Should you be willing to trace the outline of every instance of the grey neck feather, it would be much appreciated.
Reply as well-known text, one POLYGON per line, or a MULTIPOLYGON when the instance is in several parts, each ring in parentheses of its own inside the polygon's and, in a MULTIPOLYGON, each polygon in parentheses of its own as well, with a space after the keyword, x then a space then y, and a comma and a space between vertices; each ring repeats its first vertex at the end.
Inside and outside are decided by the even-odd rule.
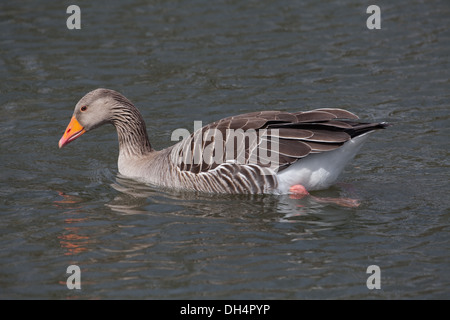
POLYGON ((132 103, 122 96, 114 98, 117 102, 112 109, 112 115, 111 122, 116 128, 118 136, 120 154, 128 157, 141 156, 153 151, 153 150, 149 141, 146 129, 145 123, 139 111, 132 103))

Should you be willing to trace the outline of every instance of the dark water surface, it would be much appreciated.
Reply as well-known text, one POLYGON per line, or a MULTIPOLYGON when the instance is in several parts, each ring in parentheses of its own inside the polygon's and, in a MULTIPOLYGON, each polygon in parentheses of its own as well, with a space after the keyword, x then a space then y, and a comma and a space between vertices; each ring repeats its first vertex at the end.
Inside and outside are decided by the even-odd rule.
POLYGON ((450 298, 449 186, 450 68, 449 1, 378 1, 382 19, 380 31, 366 28, 367 4, 356 1, 147 1, 77 1, 81 9, 81 30, 66 29, 66 6, 49 1, 24 1, 0 5, 0 145, 0 298, 101 298, 234 298, 238 299, 365 298, 450 298), (206 123, 234 114, 266 109, 295 111, 326 107, 346 108, 368 121, 389 121, 395 126, 373 134, 354 161, 346 168, 337 185, 302 199, 273 195, 251 196, 208 195, 157 189, 122 178, 117 173, 118 140, 112 127, 105 126, 87 134, 59 151, 57 144, 79 99, 87 92, 98 87, 116 89, 132 100, 142 110, 154 148, 160 149, 172 145, 171 134, 177 127, 192 131, 194 119, 206 123), (68 290, 66 269, 70 264, 81 267, 81 290, 68 290), (368 265, 378 265, 381 270, 381 289, 369 290, 366 285, 368 265), (359 200, 358 208, 319 201, 315 197, 349 198, 359 200))

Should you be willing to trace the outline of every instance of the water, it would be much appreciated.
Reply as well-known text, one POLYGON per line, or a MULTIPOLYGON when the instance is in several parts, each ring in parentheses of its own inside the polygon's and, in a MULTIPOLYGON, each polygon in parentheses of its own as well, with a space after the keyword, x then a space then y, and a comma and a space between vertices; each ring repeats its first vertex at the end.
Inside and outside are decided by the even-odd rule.
POLYGON ((81 30, 66 29, 66 7, 48 1, 2 4, 0 12, 0 111, 1 174, 0 187, 0 298, 87 299, 107 298, 148 299, 167 298, 190 299, 222 298, 281 299, 325 298, 340 299, 413 299, 450 298, 449 223, 449 73, 450 39, 448 20, 450 7, 446 1, 377 2, 381 9, 381 30, 366 29, 366 5, 351 1, 193 1, 149 2, 137 0, 125 3, 118 1, 81 3, 81 30), (122 178, 117 173, 117 137, 112 127, 101 127, 59 151, 57 143, 70 119, 75 103, 87 92, 100 86, 120 91, 141 108, 154 148, 169 147, 172 130, 179 128, 193 129, 194 119, 207 123, 233 114, 268 109, 295 111, 326 107, 346 108, 369 121, 389 121, 395 125, 373 135, 334 186, 302 199, 270 195, 250 196, 208 195, 157 189, 122 178), (81 290, 68 290, 66 267, 75 264, 81 268, 81 290), (381 290, 369 290, 366 285, 368 265, 379 265, 381 272, 381 290), (315 198, 351 198, 361 203, 357 208, 315 198))

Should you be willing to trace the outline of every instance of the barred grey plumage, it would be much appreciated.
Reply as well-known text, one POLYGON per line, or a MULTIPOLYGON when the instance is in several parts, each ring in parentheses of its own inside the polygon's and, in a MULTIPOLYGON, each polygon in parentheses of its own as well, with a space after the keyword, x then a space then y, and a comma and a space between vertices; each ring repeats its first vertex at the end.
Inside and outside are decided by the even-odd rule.
MULTIPOLYGON (((371 123, 359 122, 356 115, 346 110, 334 108, 325 108, 302 112, 265 111, 248 113, 222 119, 207 125, 193 133, 182 141, 166 149, 159 151, 154 150, 149 141, 144 120, 136 107, 126 98, 118 92, 107 89, 97 89, 85 95, 77 104, 73 116, 84 131, 72 132, 76 137, 105 123, 112 123, 117 131, 119 143, 119 153, 118 168, 120 173, 143 182, 166 187, 214 193, 285 193, 291 183, 303 184, 311 188, 322 187, 332 184, 344 166, 354 155, 359 148, 366 133, 387 127, 387 123, 371 123)), ((60 142, 60 148, 71 141, 70 124, 65 135, 60 142)))

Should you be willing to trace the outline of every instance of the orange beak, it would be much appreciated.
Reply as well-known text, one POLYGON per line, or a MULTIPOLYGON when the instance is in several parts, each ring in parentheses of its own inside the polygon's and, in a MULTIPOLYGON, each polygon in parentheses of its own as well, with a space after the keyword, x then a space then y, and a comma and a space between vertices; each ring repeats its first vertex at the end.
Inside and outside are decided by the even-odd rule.
POLYGON ((66 129, 64 134, 60 140, 59 141, 59 148, 61 148, 72 141, 76 139, 80 136, 86 132, 86 131, 83 126, 80 125, 80 124, 75 117, 74 115, 66 129))

